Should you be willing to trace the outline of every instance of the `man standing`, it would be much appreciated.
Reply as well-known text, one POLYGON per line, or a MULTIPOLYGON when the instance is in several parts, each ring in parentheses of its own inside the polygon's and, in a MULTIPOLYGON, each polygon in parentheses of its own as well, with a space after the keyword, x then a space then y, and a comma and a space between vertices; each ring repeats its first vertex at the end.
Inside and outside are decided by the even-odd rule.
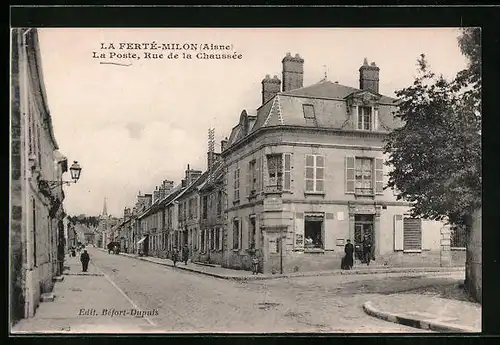
POLYGON ((89 253, 88 255, 87 250, 84 250, 80 257, 80 260, 82 264, 82 270, 83 272, 87 272, 88 268, 88 264, 90 260, 89 253))
POLYGON ((186 266, 189 258, 189 251, 188 244, 186 243, 183 248, 182 251, 183 258, 183 262, 184 262, 186 266))
POLYGON ((178 260, 178 251, 176 247, 174 247, 173 249, 172 256, 172 260, 175 267, 178 260))
POLYGON ((362 246, 364 260, 367 265, 369 265, 372 257, 372 244, 368 234, 366 234, 363 241, 362 246))
POLYGON ((350 240, 351 239, 348 239, 344 249, 345 253, 344 263, 345 265, 345 269, 351 269, 353 266, 354 259, 353 258, 354 251, 354 247, 350 240))

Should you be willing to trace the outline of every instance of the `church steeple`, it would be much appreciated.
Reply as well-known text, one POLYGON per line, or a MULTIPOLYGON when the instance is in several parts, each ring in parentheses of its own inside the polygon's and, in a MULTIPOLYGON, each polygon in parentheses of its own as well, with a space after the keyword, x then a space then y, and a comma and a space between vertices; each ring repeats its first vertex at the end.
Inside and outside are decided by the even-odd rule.
POLYGON ((106 200, 106 196, 104 199, 103 207, 102 216, 107 216, 107 209, 106 200))

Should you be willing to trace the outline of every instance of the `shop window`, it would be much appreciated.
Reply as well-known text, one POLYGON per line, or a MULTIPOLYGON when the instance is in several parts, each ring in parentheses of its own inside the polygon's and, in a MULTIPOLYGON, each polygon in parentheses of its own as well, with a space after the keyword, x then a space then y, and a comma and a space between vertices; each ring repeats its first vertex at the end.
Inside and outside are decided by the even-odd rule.
POLYGON ((324 217, 321 215, 316 216, 310 215, 306 215, 304 223, 305 225, 304 232, 305 240, 305 244, 304 246, 305 250, 324 249, 323 229, 324 217))

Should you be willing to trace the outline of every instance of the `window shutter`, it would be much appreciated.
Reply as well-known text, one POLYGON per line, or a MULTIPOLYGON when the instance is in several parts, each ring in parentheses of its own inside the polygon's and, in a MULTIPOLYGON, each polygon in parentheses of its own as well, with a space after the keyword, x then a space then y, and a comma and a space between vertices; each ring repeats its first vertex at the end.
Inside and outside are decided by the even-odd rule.
POLYGON ((261 174, 262 178, 262 188, 264 189, 267 187, 269 178, 267 177, 269 176, 267 160, 268 160, 267 155, 263 155, 262 158, 262 170, 261 174))
POLYGON ((289 153, 284 153, 283 156, 284 161, 283 168, 284 166, 283 173, 284 177, 283 182, 284 183, 283 188, 285 190, 291 190, 291 172, 292 168, 291 163, 291 154, 289 153))
POLYGON ((250 195, 250 183, 251 173, 250 168, 251 164, 250 161, 247 165, 246 174, 246 179, 245 177, 246 182, 245 191, 245 195, 248 196, 250 195))
POLYGON ((403 220, 403 240, 404 250, 422 250, 422 234, 421 219, 417 218, 406 218, 406 216, 403 220))
POLYGON ((347 156, 346 158, 345 156, 345 168, 346 166, 345 175, 345 192, 348 193, 354 193, 355 191, 355 157, 351 156, 347 156))
POLYGON ((403 250, 403 216, 401 215, 394 215, 394 251, 399 251, 403 250))
POLYGON ((314 166, 315 172, 314 171, 315 178, 315 191, 318 192, 324 192, 325 169, 325 156, 317 155, 315 157, 315 168, 314 166))
POLYGON ((379 114, 379 110, 378 108, 374 108, 374 110, 373 115, 374 113, 373 120, 373 130, 376 131, 378 130, 379 114))
POLYGON ((375 158, 375 193, 378 194, 383 194, 384 190, 383 191, 384 184, 383 163, 383 159, 379 158, 375 158))
POLYGON ((256 183, 256 184, 254 187, 256 192, 260 192, 261 190, 261 182, 262 178, 261 173, 261 158, 260 156, 256 158, 255 165, 256 183))

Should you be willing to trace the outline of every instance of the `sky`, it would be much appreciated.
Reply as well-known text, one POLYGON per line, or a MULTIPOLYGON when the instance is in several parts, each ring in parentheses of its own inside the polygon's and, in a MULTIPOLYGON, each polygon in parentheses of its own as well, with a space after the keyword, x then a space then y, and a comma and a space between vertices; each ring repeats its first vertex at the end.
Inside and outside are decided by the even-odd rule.
POLYGON ((45 86, 55 134, 61 153, 67 156, 69 162, 78 161, 83 168, 79 182, 65 188, 65 209, 68 214, 99 215, 106 197, 108 213, 120 217, 125 207, 133 207, 138 193, 150 193, 165 179, 180 183, 188 164, 195 169, 205 170, 209 128, 215 128, 216 152, 220 152, 220 142, 238 122, 242 109, 257 109, 261 104, 261 82, 266 74, 281 76, 281 61, 288 51, 294 56, 297 52, 304 60, 304 87, 319 82, 326 74, 328 79, 349 86, 359 88, 359 69, 365 57, 380 68, 380 93, 394 97, 394 91, 411 85, 416 74, 416 60, 424 52, 432 70, 451 79, 468 62, 457 47, 458 28, 395 28, 391 29, 297 28, 270 29, 128 28, 101 29, 93 28, 41 28, 39 35, 45 86), (195 58, 200 51, 151 49, 150 45, 137 49, 127 43, 154 43, 158 45, 187 44, 229 46, 228 50, 202 51, 211 54, 219 53, 241 55, 241 59, 212 60, 195 58), (145 59, 147 52, 165 55, 161 59, 145 59), (128 56, 111 56, 111 52, 118 54, 136 53, 139 59, 128 56), (168 53, 178 54, 178 59, 167 59, 168 53), (192 59, 184 59, 182 53, 191 53, 192 59))

